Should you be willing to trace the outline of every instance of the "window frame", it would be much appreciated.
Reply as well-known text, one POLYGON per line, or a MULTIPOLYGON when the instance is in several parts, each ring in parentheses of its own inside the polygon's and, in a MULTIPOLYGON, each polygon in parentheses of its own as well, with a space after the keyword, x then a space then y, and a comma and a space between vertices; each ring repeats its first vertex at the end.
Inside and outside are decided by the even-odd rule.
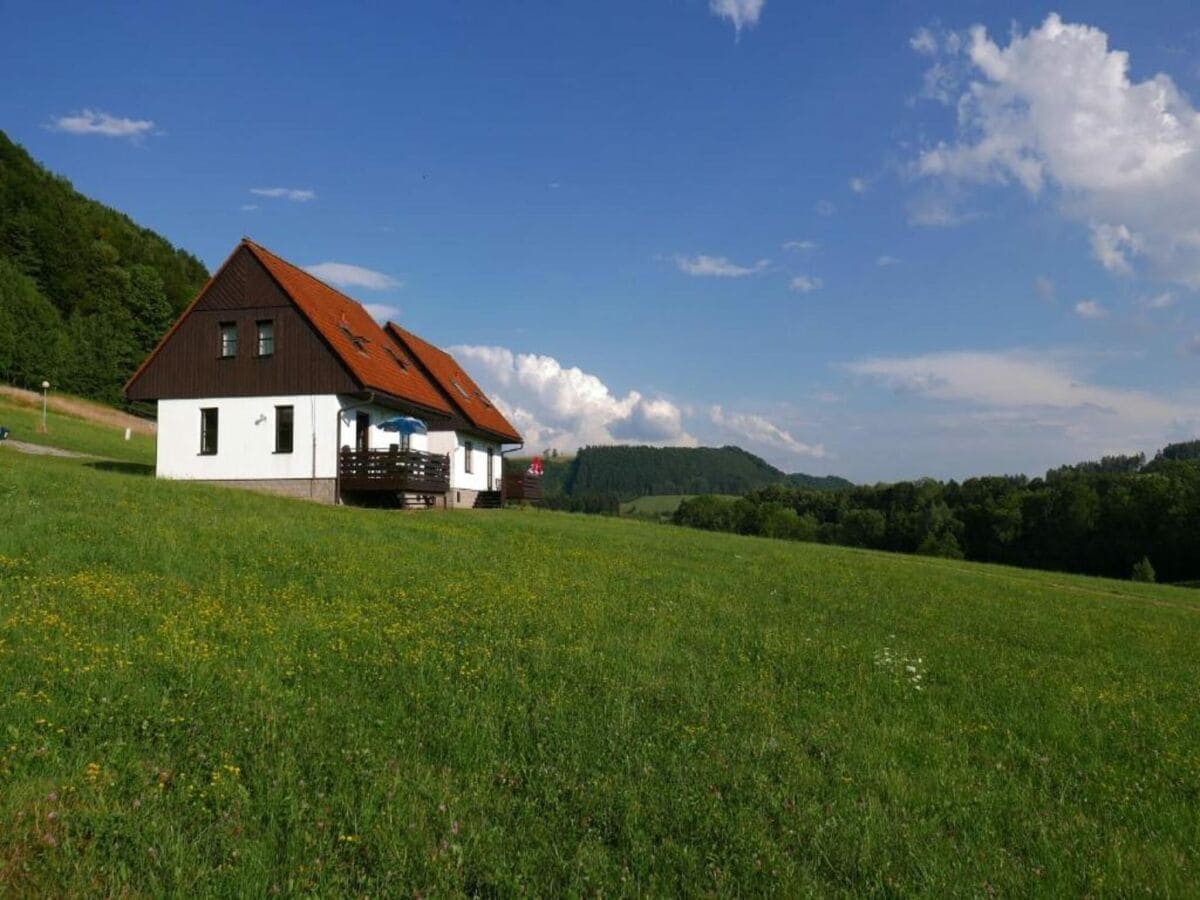
POLYGON ((239 337, 237 321, 221 321, 219 325, 219 359, 236 359, 239 348, 239 337), (232 336, 232 341, 227 340, 227 330, 232 336))
POLYGON ((261 319, 256 321, 255 345, 256 353, 256 358, 270 358, 275 354, 276 342, 276 338, 273 319, 261 319), (264 325, 270 331, 267 339, 270 348, 268 352, 263 352, 264 338, 264 325))
POLYGON ((218 456, 219 444, 219 407, 204 407, 199 410, 201 415, 200 428, 200 456, 218 456), (211 426, 208 420, 211 413, 211 426), (211 436, 211 445, 209 440, 211 436))
POLYGON ((275 410, 275 454, 286 455, 294 453, 295 424, 294 405, 276 405, 275 410), (287 419, 287 446, 284 450, 281 441, 281 428, 283 424, 282 414, 286 412, 287 419))

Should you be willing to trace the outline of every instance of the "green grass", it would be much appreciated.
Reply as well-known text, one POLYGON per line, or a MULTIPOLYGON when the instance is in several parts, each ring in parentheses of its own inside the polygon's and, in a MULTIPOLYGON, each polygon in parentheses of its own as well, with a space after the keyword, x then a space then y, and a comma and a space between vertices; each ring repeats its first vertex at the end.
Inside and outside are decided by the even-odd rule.
POLYGON ((97 470, 81 462, 3 455, 0 472, 0 890, 16 895, 311 894, 735 894, 1186 895, 1200 882, 1200 602, 1185 590, 697 532, 623 520, 528 511, 397 513, 333 508, 97 470))
POLYGON ((124 429, 100 424, 52 411, 47 413, 47 434, 40 433, 41 410, 19 405, 0 397, 0 425, 10 429, 10 439, 36 444, 52 446, 72 451, 126 462, 153 465, 155 461, 155 440, 153 436, 134 433, 129 441, 124 441, 124 429))
MULTIPOLYGON (((621 503, 620 509, 621 515, 656 520, 670 517, 676 510, 683 500, 690 499, 697 495, 676 494, 674 495, 648 495, 621 503)), ((737 495, 717 495, 735 499, 737 495)))

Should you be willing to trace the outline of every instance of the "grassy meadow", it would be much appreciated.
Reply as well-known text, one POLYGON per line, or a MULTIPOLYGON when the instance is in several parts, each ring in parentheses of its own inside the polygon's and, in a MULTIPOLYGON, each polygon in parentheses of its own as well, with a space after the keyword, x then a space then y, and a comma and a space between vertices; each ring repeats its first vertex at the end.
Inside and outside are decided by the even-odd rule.
POLYGON ((72 895, 590 894, 1049 895, 1191 894, 1200 880, 1200 600, 1193 591, 699 532, 617 519, 520 510, 407 513, 330 508, 216 488, 164 482, 79 461, 0 452, 0 893, 72 895))
MULTIPOLYGON (((677 494, 665 494, 663 495, 646 495, 630 501, 622 502, 620 506, 621 515, 658 521, 664 519, 669 519, 683 500, 690 499, 697 495, 677 494)), ((720 496, 728 496, 731 500, 736 499, 736 495, 716 495, 720 496)))
POLYGON ((124 440, 124 428, 103 425, 50 409, 47 413, 47 433, 40 433, 42 415, 41 408, 17 403, 0 395, 0 425, 9 429, 11 439, 33 444, 51 446, 75 452, 153 466, 155 461, 155 439, 151 434, 133 433, 129 441, 124 440))

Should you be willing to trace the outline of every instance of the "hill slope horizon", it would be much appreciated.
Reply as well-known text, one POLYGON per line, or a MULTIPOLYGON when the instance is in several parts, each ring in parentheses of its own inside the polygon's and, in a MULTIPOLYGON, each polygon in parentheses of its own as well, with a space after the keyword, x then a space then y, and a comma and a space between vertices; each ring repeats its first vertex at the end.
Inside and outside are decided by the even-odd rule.
MULTIPOLYGON (((582 448, 573 456, 543 458, 543 490, 548 496, 561 495, 572 497, 610 493, 623 501, 651 495, 740 494, 777 484, 821 490, 843 490, 854 486, 852 482, 837 476, 817 476, 800 473, 786 473, 757 456, 737 446, 707 447, 658 447, 639 445, 596 445, 582 448)), ((506 458, 508 470, 524 470, 532 455, 506 458)))
POLYGON ((76 191, 68 180, 49 171, 0 130, 0 379, 20 387, 34 387, 49 379, 54 388, 119 404, 121 386, 207 279, 206 267, 195 257, 124 214, 76 191))

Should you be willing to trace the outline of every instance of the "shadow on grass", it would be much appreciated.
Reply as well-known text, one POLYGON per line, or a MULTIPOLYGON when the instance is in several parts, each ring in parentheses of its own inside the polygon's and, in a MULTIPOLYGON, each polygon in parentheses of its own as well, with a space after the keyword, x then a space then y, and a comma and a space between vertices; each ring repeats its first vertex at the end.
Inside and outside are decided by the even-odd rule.
POLYGON ((150 464, 114 461, 96 461, 87 463, 85 465, 96 470, 136 476, 154 476, 155 466, 150 464))

